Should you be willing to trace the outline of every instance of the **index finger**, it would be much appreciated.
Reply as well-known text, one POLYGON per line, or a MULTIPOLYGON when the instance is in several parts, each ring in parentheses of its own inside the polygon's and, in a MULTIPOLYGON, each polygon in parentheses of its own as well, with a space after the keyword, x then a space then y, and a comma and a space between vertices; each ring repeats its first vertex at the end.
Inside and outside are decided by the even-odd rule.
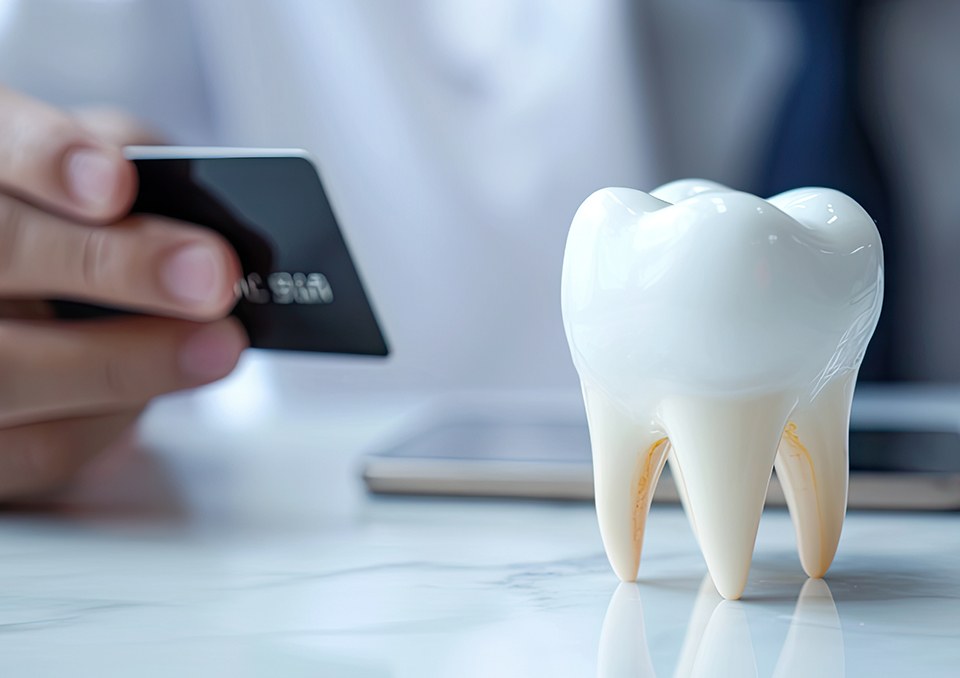
POLYGON ((120 147, 106 142, 59 110, 6 88, 0 87, 0 190, 14 195, 34 204, 77 219, 94 222, 112 221, 128 211, 135 196, 137 180, 134 166, 123 157, 120 147))

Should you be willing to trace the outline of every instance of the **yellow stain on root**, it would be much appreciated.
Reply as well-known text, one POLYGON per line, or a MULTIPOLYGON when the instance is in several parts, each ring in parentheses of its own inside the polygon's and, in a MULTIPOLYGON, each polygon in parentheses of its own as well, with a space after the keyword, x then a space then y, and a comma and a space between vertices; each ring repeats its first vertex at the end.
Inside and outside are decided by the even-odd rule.
POLYGON ((801 441, 797 432, 797 424, 790 420, 785 427, 783 437, 791 451, 794 459, 805 461, 809 471, 809 478, 814 497, 817 512, 818 530, 820 544, 819 555, 819 565, 816 577, 822 577, 830 565, 824 563, 826 548, 824 542, 824 523, 821 512, 819 493, 816 480, 814 464, 807 448, 801 441))
POLYGON ((638 465, 638 477, 634 485, 633 520, 634 572, 638 572, 640 560, 646 520, 655 481, 662 469, 664 458, 664 447, 668 439, 664 437, 657 440, 649 446, 644 456, 642 464, 638 465))

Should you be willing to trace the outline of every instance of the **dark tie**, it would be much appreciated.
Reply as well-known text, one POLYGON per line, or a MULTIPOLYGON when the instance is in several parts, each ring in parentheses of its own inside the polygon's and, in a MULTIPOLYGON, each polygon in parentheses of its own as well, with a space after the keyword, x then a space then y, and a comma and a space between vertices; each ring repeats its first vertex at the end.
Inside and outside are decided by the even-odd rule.
POLYGON ((898 377, 892 331, 897 294, 895 257, 897 234, 890 219, 892 197, 865 126, 859 90, 863 69, 861 44, 862 14, 867 2, 863 0, 801 0, 793 3, 802 28, 802 46, 801 65, 774 126, 766 162, 758 179, 757 193, 769 196, 795 187, 816 185, 834 188, 848 194, 860 203, 876 221, 884 243, 886 288, 884 310, 861 370, 861 379, 888 379, 898 377))

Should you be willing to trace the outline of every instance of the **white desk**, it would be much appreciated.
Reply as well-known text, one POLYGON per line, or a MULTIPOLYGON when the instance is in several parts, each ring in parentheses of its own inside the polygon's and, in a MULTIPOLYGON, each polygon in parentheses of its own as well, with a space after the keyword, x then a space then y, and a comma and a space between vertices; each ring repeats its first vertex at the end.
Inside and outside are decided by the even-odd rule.
POLYGON ((743 602, 722 602, 702 580, 705 570, 683 514, 672 508, 655 509, 649 524, 639 586, 619 586, 603 555, 591 505, 368 498, 358 480, 356 457, 411 416, 418 399, 299 399, 300 405, 251 403, 223 392, 165 400, 150 411, 142 426, 140 453, 115 455, 101 463, 67 507, 50 513, 0 513, 0 668, 4 675, 203 676, 619 676, 960 676, 960 515, 851 514, 829 579, 807 584, 795 554, 792 530, 785 512, 770 512, 763 518, 751 577, 743 602))

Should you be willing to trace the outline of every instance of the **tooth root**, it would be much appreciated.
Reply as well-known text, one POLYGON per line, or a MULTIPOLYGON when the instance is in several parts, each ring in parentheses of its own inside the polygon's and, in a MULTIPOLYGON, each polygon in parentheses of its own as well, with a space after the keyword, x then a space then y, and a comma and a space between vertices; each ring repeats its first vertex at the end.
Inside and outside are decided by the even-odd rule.
POLYGON ((850 410, 856 374, 852 373, 846 377, 834 379, 817 395, 812 404, 800 405, 791 415, 784 432, 777 456, 775 466, 796 531, 799 556, 804 570, 810 577, 821 578, 828 570, 836 553, 846 509, 848 478, 849 474, 847 442, 850 410))
POLYGON ((697 657, 712 615, 719 604, 723 599, 719 596, 709 575, 705 575, 701 581, 700 585, 688 623, 686 632, 673 678, 687 678, 694 675, 694 668, 697 662, 697 657))
POLYGON ((727 599, 738 599, 745 588, 761 513, 774 461, 787 416, 796 400, 783 394, 770 394, 761 397, 716 399, 689 397, 663 399, 660 408, 661 419, 668 433, 674 456, 686 489, 687 505, 708 570, 719 593, 727 599))
POLYGON ((697 528, 692 516, 692 513, 689 506, 689 500, 685 482, 683 478, 682 471, 670 446, 668 444, 668 462, 673 479, 677 490, 681 505, 687 517, 695 538, 697 538, 697 528))
POLYGON ((624 582, 636 581, 639 566, 646 521, 652 496, 666 459, 666 440, 662 432, 655 431, 651 424, 635 420, 613 403, 600 391, 584 384, 584 399, 589 425, 593 458, 596 505, 602 540, 610 563, 617 576, 624 582))

